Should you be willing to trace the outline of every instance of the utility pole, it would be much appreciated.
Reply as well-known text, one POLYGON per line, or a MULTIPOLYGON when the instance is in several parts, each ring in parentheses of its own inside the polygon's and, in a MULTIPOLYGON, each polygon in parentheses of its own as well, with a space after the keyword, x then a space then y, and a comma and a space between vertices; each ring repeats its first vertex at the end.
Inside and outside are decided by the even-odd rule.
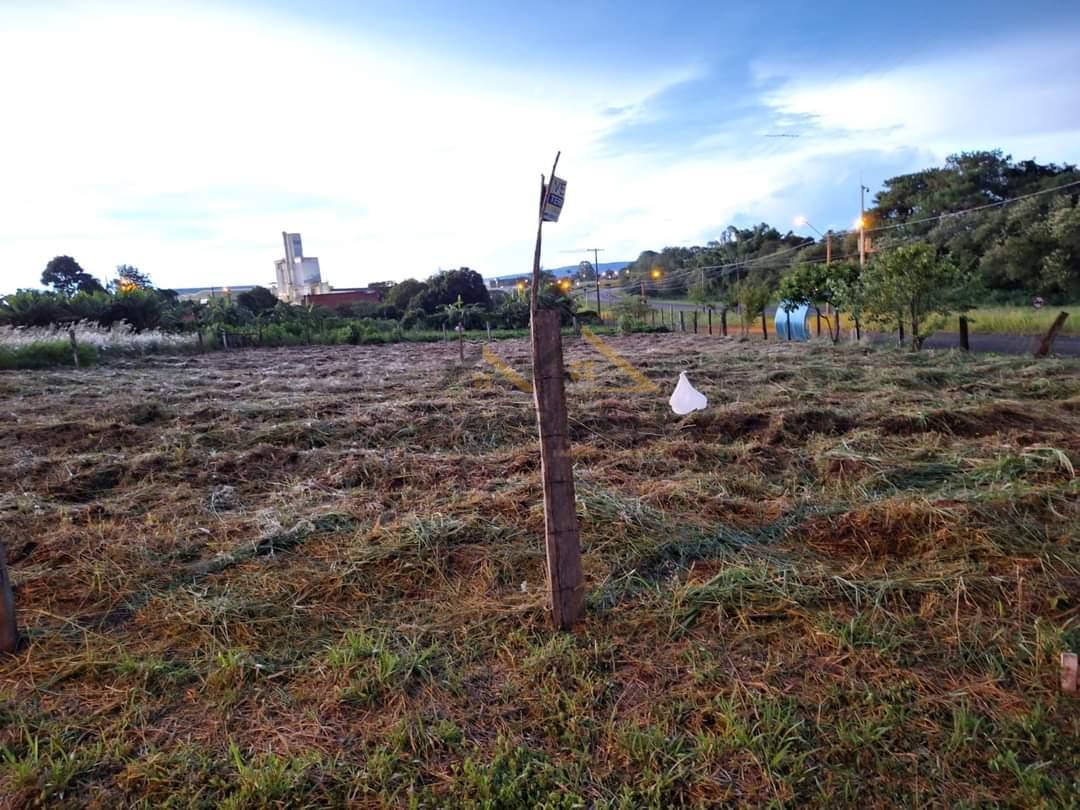
POLYGON ((565 251, 562 252, 569 253, 592 252, 594 256, 594 260, 593 265, 597 312, 598 317, 601 313, 601 297, 599 281, 600 269, 599 271, 598 253, 604 251, 604 249, 596 247, 565 251))
POLYGON ((860 208, 859 231, 859 241, 858 239, 860 262, 860 268, 864 268, 866 256, 865 241, 865 195, 870 189, 860 182, 860 208))
POLYGON ((832 247, 832 232, 830 228, 826 233, 826 263, 827 267, 831 265, 832 247))

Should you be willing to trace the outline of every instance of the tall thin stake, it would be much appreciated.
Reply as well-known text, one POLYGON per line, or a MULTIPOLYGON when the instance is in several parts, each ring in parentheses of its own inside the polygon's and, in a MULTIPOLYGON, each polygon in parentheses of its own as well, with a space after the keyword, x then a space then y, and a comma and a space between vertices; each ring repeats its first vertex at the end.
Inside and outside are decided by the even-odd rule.
MULTIPOLYGON (((568 421, 565 398, 564 375, 559 312, 555 310, 539 310, 538 305, 543 216, 549 185, 542 179, 530 302, 534 393, 540 442, 548 581, 554 624, 561 629, 570 629, 584 614, 584 586, 572 462, 570 456, 568 421)), ((551 174, 553 181, 559 157, 557 153, 551 174)))

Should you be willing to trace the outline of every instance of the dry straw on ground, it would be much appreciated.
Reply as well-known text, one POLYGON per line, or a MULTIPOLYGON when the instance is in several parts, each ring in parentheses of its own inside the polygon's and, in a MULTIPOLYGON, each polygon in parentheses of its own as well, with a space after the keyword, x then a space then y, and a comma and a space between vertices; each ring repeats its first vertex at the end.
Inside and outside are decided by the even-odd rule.
MULTIPOLYGON (((0 805, 272 806, 714 806, 721 803, 817 806, 960 805, 1068 806, 1078 794, 1080 710, 1059 688, 1060 652, 1080 649, 1080 498, 1080 363, 906 353, 668 335, 620 337, 611 344, 665 390, 642 392, 583 341, 570 342, 570 408, 590 608, 575 634, 553 634, 545 617, 540 494, 532 398, 497 377, 472 345, 462 367, 453 345, 284 349, 116 361, 92 370, 0 373, 0 511, 26 644, 0 664, 0 805), (681 369, 709 396, 710 410, 679 420, 665 402, 681 369)), ((496 344, 502 359, 528 375, 526 341, 496 344)))

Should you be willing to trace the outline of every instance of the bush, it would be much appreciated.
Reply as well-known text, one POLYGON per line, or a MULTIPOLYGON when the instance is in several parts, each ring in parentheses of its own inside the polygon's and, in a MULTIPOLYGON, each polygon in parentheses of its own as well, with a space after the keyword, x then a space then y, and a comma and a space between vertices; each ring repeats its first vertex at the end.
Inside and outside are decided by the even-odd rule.
MULTIPOLYGON (((60 366, 75 366, 70 343, 66 340, 54 340, 37 342, 16 347, 0 346, 0 369, 39 369, 60 366)), ((78 347, 79 364, 84 366, 97 362, 98 354, 94 346, 81 343, 78 347)))

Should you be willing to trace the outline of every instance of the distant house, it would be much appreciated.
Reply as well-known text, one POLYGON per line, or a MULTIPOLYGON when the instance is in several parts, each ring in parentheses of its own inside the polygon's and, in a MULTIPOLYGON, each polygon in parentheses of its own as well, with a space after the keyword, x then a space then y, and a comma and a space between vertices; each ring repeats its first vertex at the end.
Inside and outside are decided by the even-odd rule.
POLYGON ((324 292, 313 293, 303 296, 301 303, 304 305, 325 307, 331 309, 349 306, 356 303, 365 302, 379 303, 383 300, 379 291, 368 288, 343 288, 324 292))

